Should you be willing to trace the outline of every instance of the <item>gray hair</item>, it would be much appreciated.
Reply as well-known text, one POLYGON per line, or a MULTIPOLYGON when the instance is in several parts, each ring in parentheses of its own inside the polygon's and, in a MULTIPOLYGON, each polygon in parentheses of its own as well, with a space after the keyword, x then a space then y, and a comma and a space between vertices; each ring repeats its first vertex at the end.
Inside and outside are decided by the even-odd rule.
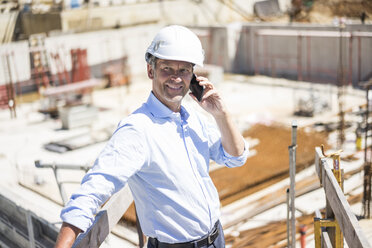
POLYGON ((154 68, 155 70, 156 63, 158 59, 158 58, 152 55, 153 54, 148 54, 147 63, 151 65, 153 69, 154 68))

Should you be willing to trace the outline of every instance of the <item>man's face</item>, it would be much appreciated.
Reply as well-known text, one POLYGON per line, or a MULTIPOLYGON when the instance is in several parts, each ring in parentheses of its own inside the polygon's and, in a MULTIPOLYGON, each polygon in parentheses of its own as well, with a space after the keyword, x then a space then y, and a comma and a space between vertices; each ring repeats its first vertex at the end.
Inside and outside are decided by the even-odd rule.
POLYGON ((155 69, 148 65, 148 74, 151 79, 153 79, 153 83, 152 90, 155 96, 164 104, 173 111, 178 112, 180 109, 181 101, 188 91, 193 72, 193 65, 187 62, 179 61, 166 60, 158 59, 156 62, 155 69))

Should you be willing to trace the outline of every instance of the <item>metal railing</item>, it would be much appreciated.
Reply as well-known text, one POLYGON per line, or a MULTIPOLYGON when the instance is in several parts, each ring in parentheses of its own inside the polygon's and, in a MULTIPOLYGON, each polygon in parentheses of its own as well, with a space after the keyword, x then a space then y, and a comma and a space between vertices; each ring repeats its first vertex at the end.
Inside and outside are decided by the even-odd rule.
POLYGON ((86 172, 91 168, 89 165, 82 165, 76 166, 78 165, 64 164, 59 164, 53 163, 51 164, 43 163, 39 160, 34 161, 36 169, 37 168, 49 168, 53 170, 56 181, 59 189, 60 195, 64 205, 66 204, 68 200, 67 195, 63 186, 64 183, 79 183, 81 182, 76 182, 62 181, 59 176, 58 171, 59 169, 78 170, 82 170, 86 172))

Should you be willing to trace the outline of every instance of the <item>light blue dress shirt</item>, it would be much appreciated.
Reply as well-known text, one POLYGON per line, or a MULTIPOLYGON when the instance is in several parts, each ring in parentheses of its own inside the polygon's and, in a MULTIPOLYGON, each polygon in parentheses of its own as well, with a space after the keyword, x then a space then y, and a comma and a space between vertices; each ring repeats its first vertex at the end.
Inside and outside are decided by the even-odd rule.
POLYGON ((132 192, 135 202, 138 216, 144 234, 167 243, 185 242, 197 239, 208 233, 220 216, 220 203, 218 193, 209 175, 209 163, 210 159, 230 167, 236 167, 244 164, 248 155, 248 147, 246 143, 244 153, 238 157, 231 156, 224 151, 221 142, 220 133, 216 126, 204 120, 200 114, 194 112, 189 113, 183 105, 179 113, 173 112, 163 104, 151 93, 146 103, 129 116, 121 121, 118 127, 90 170, 83 179, 80 189, 72 195, 71 199, 61 213, 62 220, 75 226, 85 231, 91 225, 98 208, 112 195, 128 183, 132 192))

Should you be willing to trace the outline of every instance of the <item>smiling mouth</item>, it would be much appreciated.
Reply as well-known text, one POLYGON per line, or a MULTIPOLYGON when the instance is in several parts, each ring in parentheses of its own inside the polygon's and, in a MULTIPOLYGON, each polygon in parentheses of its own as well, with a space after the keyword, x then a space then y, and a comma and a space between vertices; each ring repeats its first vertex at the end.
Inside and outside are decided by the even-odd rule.
POLYGON ((181 85, 166 85, 167 87, 168 88, 172 90, 180 90, 184 87, 181 85))

